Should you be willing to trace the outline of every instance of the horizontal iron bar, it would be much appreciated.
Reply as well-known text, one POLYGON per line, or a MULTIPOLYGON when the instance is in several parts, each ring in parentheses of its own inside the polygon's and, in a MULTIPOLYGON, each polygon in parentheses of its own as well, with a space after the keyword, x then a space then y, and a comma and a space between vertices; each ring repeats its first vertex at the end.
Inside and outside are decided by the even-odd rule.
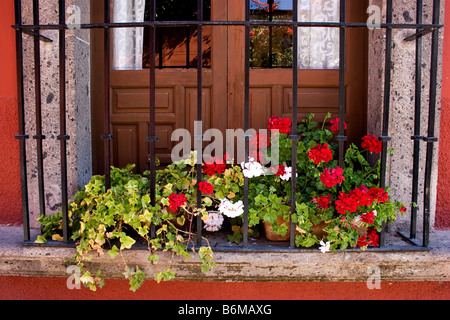
MULTIPOLYGON (((337 22, 304 22, 282 21, 152 21, 147 21, 143 22, 108 23, 79 24, 76 29, 114 28, 125 28, 148 27, 154 26, 157 27, 174 27, 199 26, 251 26, 255 27, 260 26, 286 26, 309 27, 361 28, 367 28, 369 24, 365 23, 337 22)), ((381 23, 379 28, 412 29, 433 29, 445 27, 443 24, 411 24, 389 23, 381 23)), ((38 30, 43 29, 47 30, 58 29, 74 29, 70 25, 64 24, 50 24, 48 25, 12 25, 13 29, 26 30, 38 30)))
POLYGON ((114 136, 111 134, 105 134, 107 135, 103 135, 102 134, 101 139, 105 141, 111 140, 114 140, 114 136))
POLYGON ((57 140, 62 140, 66 141, 70 140, 70 136, 68 135, 59 135, 57 138, 57 140))
MULTIPOLYGON (((298 254, 307 253, 316 253, 321 254, 318 247, 308 248, 290 248, 288 242, 269 246, 265 245, 249 245, 248 247, 238 246, 213 246, 213 252, 228 252, 233 253, 237 252, 258 253, 294 253, 298 254)), ((412 245, 401 245, 378 247, 377 248, 369 247, 365 252, 413 252, 430 251, 431 247, 416 246, 411 239, 403 239, 412 245)), ((50 248, 76 248, 76 243, 71 241, 67 243, 50 240, 43 244, 38 244, 34 240, 29 241, 25 241, 23 245, 27 247, 50 248)), ((137 243, 129 250, 133 251, 148 250, 148 246, 145 244, 137 243)), ((340 254, 345 254, 345 252, 363 252, 358 248, 349 248, 341 251, 331 252, 330 253, 340 254)), ((197 251, 202 248, 199 246, 194 246, 190 245, 187 250, 192 250, 193 248, 197 251)))
POLYGON ((153 142, 158 142, 160 140, 159 137, 155 136, 150 136, 146 138, 146 142, 152 143, 153 142))
POLYGON ((419 38, 424 36, 434 31, 436 29, 434 28, 429 28, 431 29, 426 29, 419 31, 416 33, 409 36, 404 39, 404 41, 414 41, 419 38))
POLYGON ((15 138, 17 140, 25 140, 29 139, 29 135, 16 135, 15 138))
POLYGON ((388 142, 392 140, 392 137, 388 136, 383 136, 379 137, 379 140, 383 142, 388 142))
POLYGON ((436 137, 423 137, 423 141, 427 142, 428 143, 435 143, 439 141, 440 140, 436 137))

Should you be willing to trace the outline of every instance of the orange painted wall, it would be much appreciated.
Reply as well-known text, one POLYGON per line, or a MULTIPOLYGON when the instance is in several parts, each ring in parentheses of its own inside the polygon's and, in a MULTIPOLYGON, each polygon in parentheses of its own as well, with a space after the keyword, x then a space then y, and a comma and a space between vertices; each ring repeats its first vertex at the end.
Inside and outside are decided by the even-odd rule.
POLYGON ((450 282, 396 282, 392 283, 382 282, 380 290, 368 290, 366 283, 309 282, 295 283, 284 282, 242 283, 185 282, 169 282, 158 284, 154 282, 147 282, 135 293, 129 291, 129 285, 127 281, 119 280, 107 280, 105 287, 94 293, 84 287, 80 290, 69 290, 66 285, 67 278, 35 278, 13 277, 0 277, 0 288, 8 288, 8 290, 0 290, 0 300, 17 299, 26 300, 31 299, 54 300, 148 300, 442 300, 448 300, 450 296, 450 282))
POLYGON ((0 151, 0 225, 18 225, 22 224, 19 157, 18 144, 14 137, 18 132, 17 101, 16 67, 15 44, 15 32, 11 27, 14 23, 14 0, 2 0, 0 4, 0 73, 0 151))

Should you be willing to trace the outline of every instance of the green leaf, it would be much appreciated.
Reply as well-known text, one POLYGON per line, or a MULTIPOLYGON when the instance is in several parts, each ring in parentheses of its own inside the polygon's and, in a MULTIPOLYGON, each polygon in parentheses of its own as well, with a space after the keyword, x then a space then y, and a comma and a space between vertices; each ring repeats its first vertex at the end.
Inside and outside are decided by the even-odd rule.
POLYGON ((130 249, 136 242, 135 240, 128 236, 124 237, 121 237, 120 242, 121 240, 121 250, 128 249, 130 249))
POLYGON ((113 260, 118 254, 119 252, 119 248, 118 250, 117 246, 114 245, 111 250, 108 251, 108 253, 113 260))
POLYGON ((35 241, 36 244, 43 244, 47 242, 47 239, 42 236, 38 236, 36 240, 35 241))
POLYGON ((229 235, 228 238, 229 241, 238 244, 240 243, 243 237, 242 233, 239 231, 235 231, 233 235, 229 235))

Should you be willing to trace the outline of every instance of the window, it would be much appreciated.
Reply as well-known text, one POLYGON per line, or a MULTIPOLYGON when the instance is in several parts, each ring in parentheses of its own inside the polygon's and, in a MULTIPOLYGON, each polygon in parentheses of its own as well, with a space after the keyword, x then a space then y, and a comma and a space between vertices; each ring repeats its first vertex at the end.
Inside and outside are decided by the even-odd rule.
MULTIPOLYGON (((273 27, 262 26, 251 29, 251 67, 256 68, 292 68, 292 42, 293 28, 289 26, 277 26, 273 27)), ((298 28, 298 60, 300 69, 339 69, 339 30, 335 28, 298 28)), ((298 13, 300 22, 339 22, 339 0, 299 0, 298 13)), ((274 21, 292 21, 293 15, 292 1, 288 0, 268 1, 251 0, 251 20, 274 21)))
MULTIPOLYGON (((195 68, 197 64, 197 27, 159 27, 156 31, 156 68, 195 68)), ((138 70, 150 67, 149 54, 149 35, 148 28, 119 28, 114 31, 114 70, 138 70)), ((170 0, 170 1, 156 1, 156 21, 192 21, 197 20, 197 0, 170 0)), ((114 0, 114 23, 150 21, 150 2, 146 0, 114 0)), ((203 57, 205 69, 210 67, 211 57, 210 34, 210 27, 204 27, 203 34, 203 42, 204 48, 203 57)), ((204 0, 204 21, 211 21, 211 0, 204 0)))

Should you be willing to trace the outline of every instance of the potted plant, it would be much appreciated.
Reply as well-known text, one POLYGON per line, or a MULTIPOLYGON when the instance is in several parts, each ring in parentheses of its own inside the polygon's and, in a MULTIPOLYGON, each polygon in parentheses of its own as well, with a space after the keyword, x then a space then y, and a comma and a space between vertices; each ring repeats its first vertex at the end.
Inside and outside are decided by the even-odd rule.
MULTIPOLYGON (((391 199, 390 190, 379 188, 380 160, 371 166, 363 154, 368 152, 376 154, 381 152, 381 142, 373 136, 363 136, 362 150, 352 143, 347 150, 344 157, 344 168, 339 168, 336 156, 337 144, 333 142, 334 133, 338 131, 339 119, 330 120, 331 130, 325 128, 332 115, 328 114, 320 128, 317 122, 313 121, 314 115, 309 113, 297 128, 303 138, 297 142, 297 168, 296 213, 291 216, 296 226, 296 237, 295 242, 297 246, 310 247, 319 244, 324 251, 357 247, 365 249, 369 246, 378 246, 379 236, 382 224, 395 221, 398 213, 404 214, 407 208, 401 203, 391 199)), ((269 120, 268 130, 277 130, 279 135, 279 145, 280 165, 276 168, 261 169, 261 165, 253 159, 247 164, 251 179, 249 219, 251 225, 258 224, 261 220, 272 225, 272 231, 282 236, 281 240, 288 240, 290 207, 285 204, 290 203, 291 185, 291 154, 292 140, 288 138, 291 124, 289 119, 281 119, 274 117, 269 120)), ((274 238, 270 233, 268 238, 274 238)))

